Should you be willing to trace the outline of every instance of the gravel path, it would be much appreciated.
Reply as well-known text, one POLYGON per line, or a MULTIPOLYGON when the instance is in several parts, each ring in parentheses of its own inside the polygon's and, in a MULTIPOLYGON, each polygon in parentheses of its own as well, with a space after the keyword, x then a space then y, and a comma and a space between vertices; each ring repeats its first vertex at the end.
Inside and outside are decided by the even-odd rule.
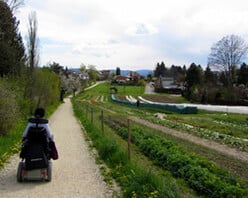
POLYGON ((31 198, 45 197, 60 198, 101 198, 112 197, 112 191, 104 181, 99 171, 99 167, 95 164, 95 160, 89 151, 87 142, 85 140, 79 123, 73 115, 72 106, 69 99, 65 99, 65 103, 61 105, 51 117, 49 120, 51 130, 54 135, 55 140, 59 154, 59 160, 53 161, 52 182, 29 182, 17 183, 16 178, 16 173, 19 160, 18 155, 12 156, 5 168, 0 171, 0 197, 5 198, 16 198, 20 197, 31 198))

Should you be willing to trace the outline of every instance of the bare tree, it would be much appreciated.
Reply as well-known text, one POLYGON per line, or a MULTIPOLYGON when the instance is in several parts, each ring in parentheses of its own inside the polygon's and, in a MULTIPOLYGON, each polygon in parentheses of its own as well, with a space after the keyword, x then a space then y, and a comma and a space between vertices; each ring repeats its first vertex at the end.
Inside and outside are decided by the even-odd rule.
POLYGON ((4 0, 9 6, 12 12, 14 12, 18 9, 23 5, 24 5, 24 0, 4 0))
POLYGON ((25 97, 29 99, 32 104, 30 108, 30 112, 33 112, 33 109, 37 107, 36 95, 37 89, 35 86, 37 84, 36 82, 37 78, 35 76, 35 68, 39 67, 38 66, 39 60, 38 39, 37 32, 37 24, 36 13, 34 12, 32 12, 29 16, 28 36, 27 41, 27 63, 28 69, 27 82, 25 92, 25 97))
POLYGON ((33 12, 29 15, 29 21, 28 38, 27 48, 28 52, 28 63, 30 68, 30 72, 32 73, 34 68, 37 67, 38 67, 39 61, 39 55, 38 44, 37 27, 37 23, 36 14, 37 13, 33 12))
POLYGON ((248 47, 244 40, 240 37, 236 35, 229 35, 224 37, 219 41, 212 46, 210 56, 209 54, 208 61, 208 65, 211 66, 215 66, 224 70, 229 85, 232 85, 233 79, 233 69, 241 63, 242 59, 244 59, 248 51, 248 47))

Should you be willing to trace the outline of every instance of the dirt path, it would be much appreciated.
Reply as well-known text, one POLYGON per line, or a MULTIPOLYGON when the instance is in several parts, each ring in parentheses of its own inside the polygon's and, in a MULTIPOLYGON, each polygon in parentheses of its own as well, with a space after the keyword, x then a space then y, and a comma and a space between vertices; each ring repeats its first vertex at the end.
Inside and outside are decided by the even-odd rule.
POLYGON ((164 132, 171 135, 175 136, 182 139, 185 139, 199 145, 215 150, 225 155, 233 157, 235 159, 236 159, 240 160, 244 162, 248 162, 248 153, 246 152, 239 151, 233 148, 231 148, 225 145, 220 144, 216 142, 201 138, 190 134, 177 131, 167 127, 152 123, 143 119, 137 118, 139 117, 130 116, 130 119, 136 122, 150 127, 164 132))
POLYGON ((51 129, 54 135, 59 154, 59 160, 53 161, 52 180, 51 182, 31 182, 17 183, 16 176, 17 167, 19 160, 18 155, 11 157, 8 164, 0 172, 0 197, 7 198, 19 197, 32 198, 36 197, 69 198, 101 198, 112 197, 112 190, 107 186, 99 172, 99 168, 95 163, 94 157, 89 153, 88 146, 83 136, 80 125, 73 115, 72 106, 69 99, 65 99, 65 103, 60 106, 52 116, 49 121, 51 129))

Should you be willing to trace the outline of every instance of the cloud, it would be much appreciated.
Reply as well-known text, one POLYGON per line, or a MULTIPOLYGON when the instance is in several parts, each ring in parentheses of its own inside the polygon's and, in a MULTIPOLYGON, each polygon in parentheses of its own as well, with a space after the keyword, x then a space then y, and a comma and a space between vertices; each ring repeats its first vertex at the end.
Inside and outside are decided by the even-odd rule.
POLYGON ((126 31, 126 33, 132 36, 137 36, 148 35, 152 34, 157 33, 157 30, 153 25, 149 24, 141 23, 137 23, 134 25, 129 27, 126 31))
POLYGON ((41 49, 41 61, 43 65, 52 59, 59 63, 71 67, 79 66, 82 62, 97 65, 102 68, 106 67, 115 66, 135 68, 153 68, 156 62, 165 61, 166 65, 177 64, 188 64, 193 61, 199 64, 206 65, 207 58, 211 45, 219 40, 224 36, 228 34, 238 34, 248 41, 248 13, 246 0, 207 0, 209 1, 201 0, 155 0, 151 1, 137 0, 125 0, 120 1, 112 0, 70 0, 46 0, 40 1, 30 0, 26 0, 26 5, 20 9, 17 17, 21 20, 20 29, 24 38, 27 33, 27 24, 28 14, 32 11, 36 11, 38 22, 38 35, 40 39, 41 49))

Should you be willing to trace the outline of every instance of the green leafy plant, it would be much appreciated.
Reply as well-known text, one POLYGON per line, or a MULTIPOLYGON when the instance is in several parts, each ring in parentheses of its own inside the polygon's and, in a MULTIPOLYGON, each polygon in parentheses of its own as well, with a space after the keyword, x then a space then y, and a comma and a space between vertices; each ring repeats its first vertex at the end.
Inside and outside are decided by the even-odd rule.
MULTIPOLYGON (((155 135, 153 135, 140 129, 140 128, 136 126, 132 128, 132 142, 147 156, 151 159, 158 165, 164 169, 169 170, 175 177, 179 177, 184 179, 188 184, 192 188, 201 195, 205 195, 213 197, 230 197, 228 196, 242 197, 248 194, 248 188, 244 186, 240 186, 240 181, 227 171, 223 171, 223 169, 218 168, 215 164, 211 163, 204 159, 194 154, 189 153, 184 149, 169 141, 162 139, 155 135)), ((126 130, 122 127, 117 127, 119 126, 115 124, 117 133, 126 139, 127 133, 127 128, 126 130)), ((113 124, 110 126, 114 126, 113 124)))

